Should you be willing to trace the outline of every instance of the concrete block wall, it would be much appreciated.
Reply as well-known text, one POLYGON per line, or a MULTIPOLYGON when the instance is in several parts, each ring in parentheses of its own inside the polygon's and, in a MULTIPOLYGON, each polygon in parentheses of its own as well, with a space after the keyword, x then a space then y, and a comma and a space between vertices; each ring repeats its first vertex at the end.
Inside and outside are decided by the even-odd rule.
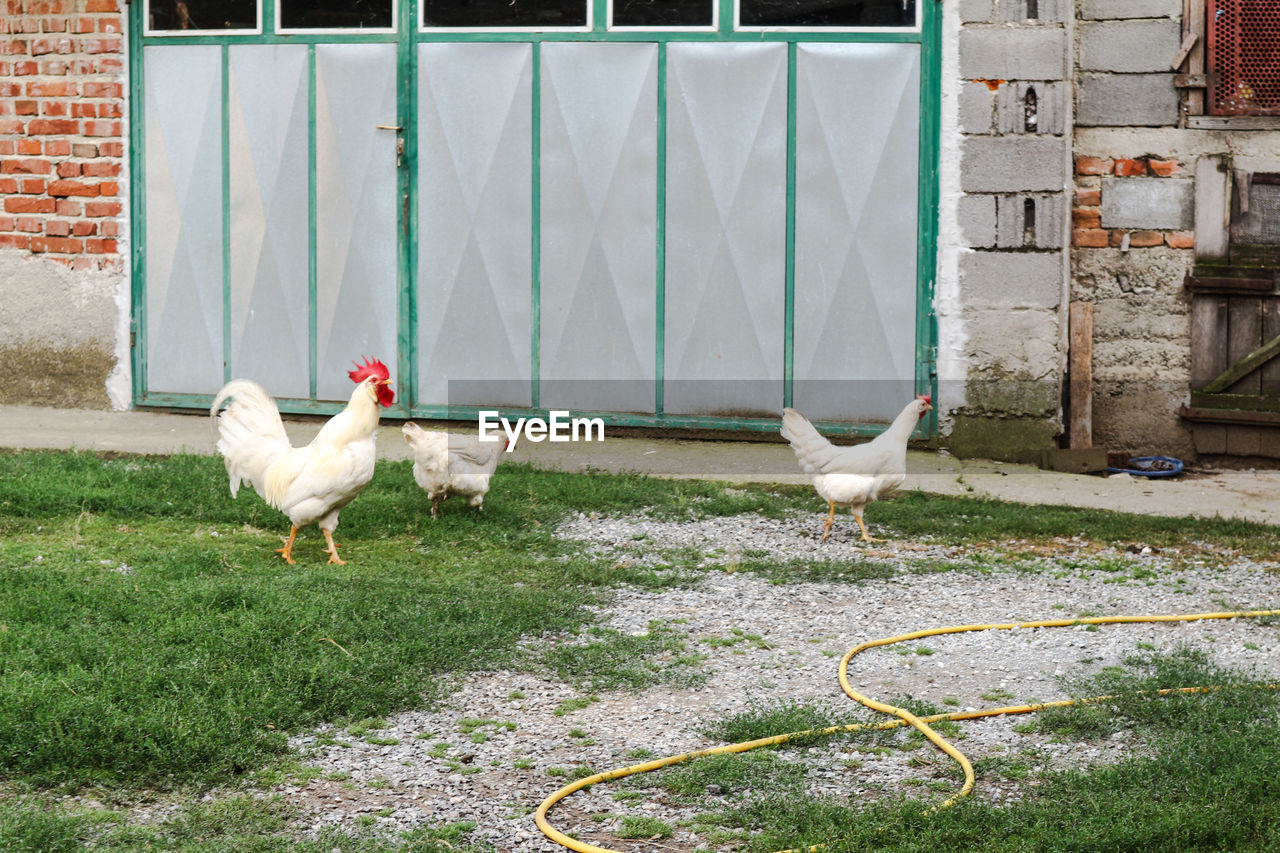
POLYGON ((959 4, 958 71, 960 78, 957 104, 960 139, 957 215, 961 245, 957 264, 958 290, 967 337, 968 366, 964 406, 950 412, 949 447, 958 454, 1030 460, 1052 445, 1062 428, 1061 403, 1066 277, 1065 245, 1072 89, 1071 85, 1073 8, 1071 0, 970 0, 959 4))
POLYGON ((124 239, 125 111, 124 0, 0 0, 0 167, 0 305, 0 358, 8 364, 0 381, 0 403, 35 403, 66 406, 122 407, 128 404, 128 296, 124 239))
POLYGON ((1082 0, 1078 7, 1076 79, 1077 95, 1075 122, 1077 126, 1172 126, 1179 121, 1179 103, 1171 65, 1180 47, 1182 0, 1082 0))

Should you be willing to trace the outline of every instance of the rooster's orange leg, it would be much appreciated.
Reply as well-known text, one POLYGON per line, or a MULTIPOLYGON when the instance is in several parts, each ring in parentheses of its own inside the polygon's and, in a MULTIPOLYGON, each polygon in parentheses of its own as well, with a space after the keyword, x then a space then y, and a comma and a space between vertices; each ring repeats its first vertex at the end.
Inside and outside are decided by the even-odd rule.
POLYGON ((286 538, 281 538, 284 543, 284 547, 280 549, 276 549, 276 553, 280 553, 288 564, 295 564, 295 560, 292 557, 292 549, 294 545, 298 529, 296 525, 291 525, 290 535, 286 538))
POLYGON ((337 546, 332 537, 332 533, 330 530, 321 528, 328 546, 326 553, 330 554, 329 564, 345 565, 345 561, 339 558, 337 551, 337 546))
POLYGON ((829 500, 829 514, 823 526, 823 530, 822 543, 828 540, 834 521, 835 503, 829 500))

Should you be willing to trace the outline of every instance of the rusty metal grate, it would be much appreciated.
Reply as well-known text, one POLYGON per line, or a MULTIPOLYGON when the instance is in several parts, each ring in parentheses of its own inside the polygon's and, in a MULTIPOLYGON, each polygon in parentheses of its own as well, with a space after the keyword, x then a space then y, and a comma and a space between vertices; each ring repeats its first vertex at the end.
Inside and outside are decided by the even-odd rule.
POLYGON ((1209 72, 1209 113, 1217 115, 1280 115, 1280 3, 1275 0, 1209 0, 1207 7, 1208 20, 1207 61, 1209 72))

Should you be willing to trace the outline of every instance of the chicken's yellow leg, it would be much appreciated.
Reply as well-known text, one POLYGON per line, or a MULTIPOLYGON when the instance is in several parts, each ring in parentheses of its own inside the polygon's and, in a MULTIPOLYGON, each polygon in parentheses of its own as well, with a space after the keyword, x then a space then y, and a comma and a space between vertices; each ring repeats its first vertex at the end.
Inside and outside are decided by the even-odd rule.
POLYGON ((330 554, 329 564, 345 565, 345 561, 339 558, 337 551, 337 546, 333 539, 331 530, 321 528, 328 546, 326 553, 330 554))
POLYGON ((834 517, 835 505, 833 501, 829 501, 829 514, 823 526, 823 530, 822 543, 828 540, 834 521, 834 517))
POLYGON ((284 547, 280 549, 276 549, 276 553, 280 553, 288 564, 295 564, 295 560, 292 557, 292 549, 294 545, 298 529, 296 525, 291 525, 291 529, 288 538, 281 538, 284 543, 284 547))
POLYGON ((861 516, 856 514, 854 516, 861 530, 861 537, 864 542, 882 542, 886 540, 874 538, 869 536, 867 528, 861 516))

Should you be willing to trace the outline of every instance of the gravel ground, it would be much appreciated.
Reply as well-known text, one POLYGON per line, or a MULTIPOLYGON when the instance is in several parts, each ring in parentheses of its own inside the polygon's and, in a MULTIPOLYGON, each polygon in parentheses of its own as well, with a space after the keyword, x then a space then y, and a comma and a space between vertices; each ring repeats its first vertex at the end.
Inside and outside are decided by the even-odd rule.
MULTIPOLYGON (((500 851, 562 851, 537 830, 531 812, 579 768, 601 771, 635 763, 637 749, 656 757, 717 745, 702 732, 707 722, 777 702, 817 703, 845 716, 855 713, 837 685, 837 662, 847 649, 863 641, 931 627, 1100 615, 1165 614, 1276 607, 1276 566, 1205 548, 1187 552, 1102 549, 1077 539, 1030 547, 1018 542, 960 548, 900 541, 865 546, 856 540, 856 525, 839 523, 829 543, 817 542, 819 519, 807 514, 784 520, 743 517, 681 522, 581 517, 565 522, 559 533, 602 555, 661 566, 665 555, 695 546, 707 555, 704 579, 695 587, 655 591, 624 587, 598 615, 602 626, 639 635, 658 622, 682 638, 686 653, 700 654, 703 682, 690 686, 659 685, 636 692, 600 692, 575 711, 565 704, 586 695, 546 676, 512 672, 475 672, 437 711, 403 713, 368 733, 324 730, 293 740, 322 774, 316 781, 278 789, 287 800, 302 807, 308 830, 331 826, 399 829, 473 822, 465 842, 500 851), (891 577, 854 583, 777 583, 737 568, 742 560, 767 557, 794 560, 870 560, 895 569, 891 577), (978 569, 929 572, 923 568, 940 563, 978 565, 978 569)), ((911 696, 948 709, 973 709, 1063 697, 1063 681, 1119 663, 1140 646, 1169 649, 1183 643, 1208 651, 1219 665, 1280 675, 1280 627, 1243 619, 1208 622, 1002 631, 935 637, 866 652, 851 663, 850 679, 863 693, 889 702, 911 696)), ((616 850, 691 850, 706 842, 688 831, 687 820, 699 811, 730 803, 742 792, 713 791, 699 810, 627 781, 598 785, 568 798, 550 814, 554 827, 616 850), (659 843, 618 840, 612 833, 627 815, 662 819, 677 830, 659 843)), ((878 749, 844 740, 781 754, 809 768, 804 787, 814 795, 839 799, 954 790, 951 762, 929 750, 878 749)), ((1125 732, 1083 746, 1015 730, 1026 718, 1004 717, 964 723, 958 746, 974 761, 1003 758, 1033 770, 1026 780, 993 774, 979 780, 976 795, 1002 802, 1019 796, 1040 770, 1103 762, 1140 748, 1125 732)), ((889 746, 909 745, 907 732, 886 736, 889 746)), ((582 642, 565 636, 535 642, 582 642)))

